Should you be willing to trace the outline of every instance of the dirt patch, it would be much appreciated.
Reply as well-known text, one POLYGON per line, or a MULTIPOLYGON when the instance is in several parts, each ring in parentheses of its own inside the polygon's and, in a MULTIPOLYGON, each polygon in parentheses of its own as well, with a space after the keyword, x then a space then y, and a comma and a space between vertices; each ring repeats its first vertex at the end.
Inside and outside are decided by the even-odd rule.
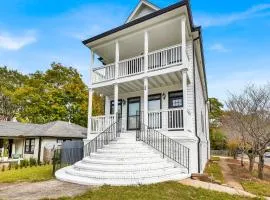
POLYGON ((0 199, 27 200, 35 200, 47 198, 49 199, 52 198, 57 198, 65 196, 75 196, 85 192, 90 188, 89 186, 85 186, 63 182, 56 180, 51 180, 49 181, 40 182, 32 183, 24 183, 4 184, 0 184, 0 199))
POLYGON ((229 165, 230 165, 227 161, 227 159, 221 159, 219 163, 220 167, 221 167, 224 178, 224 182, 228 185, 234 188, 241 190, 243 190, 243 188, 241 184, 239 182, 235 177, 229 165))

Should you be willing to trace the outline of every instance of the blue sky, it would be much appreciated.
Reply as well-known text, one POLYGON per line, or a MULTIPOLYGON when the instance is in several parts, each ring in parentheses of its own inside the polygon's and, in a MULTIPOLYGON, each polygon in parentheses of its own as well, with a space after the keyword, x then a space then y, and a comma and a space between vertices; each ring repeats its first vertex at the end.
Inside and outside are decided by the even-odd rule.
MULTIPOLYGON (((80 41, 122 24, 137 4, 139 0, 101 0, 97 1, 91 0, 48 0, 44 1, 34 0, 2 0, 0 4, 0 64, 27 73, 35 72, 37 70, 46 70, 53 61, 77 68, 82 75, 85 82, 89 82, 90 51, 80 41)), ((210 0, 206 1, 196 0, 191 0, 191 3, 195 24, 203 26, 203 37, 208 83, 209 95, 225 100, 228 92, 237 92, 247 83, 265 84, 270 79, 270 1, 264 1, 248 0, 242 1, 228 0, 224 1, 210 0)), ((165 7, 178 1, 176 0, 153 0, 152 2, 161 7, 165 7)))

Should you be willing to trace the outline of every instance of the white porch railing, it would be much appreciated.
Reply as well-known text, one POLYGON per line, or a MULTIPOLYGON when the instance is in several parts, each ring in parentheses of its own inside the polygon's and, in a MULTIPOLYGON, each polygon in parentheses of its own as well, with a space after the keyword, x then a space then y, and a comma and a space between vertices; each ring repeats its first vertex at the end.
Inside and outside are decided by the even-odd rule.
POLYGON ((159 50, 152 52, 148 54, 148 70, 154 70, 169 66, 175 64, 182 63, 182 49, 181 45, 175 45, 177 46, 173 46, 159 50))
POLYGON ((183 129, 184 127, 184 122, 183 108, 178 108, 174 109, 168 109, 164 110, 152 111, 148 112, 148 125, 150 128, 157 129, 165 129, 170 130, 183 129))
POLYGON ((131 75, 134 75, 140 73, 144 71, 144 56, 137 56, 132 58, 123 60, 119 62, 119 77, 123 77, 131 75))
POLYGON ((93 83, 96 83, 108 80, 111 80, 115 78, 115 64, 110 64, 99 68, 93 69, 92 78, 93 83))
POLYGON ((104 116, 100 116, 92 117, 91 120, 91 133, 98 133, 102 132, 116 121, 113 119, 115 118, 114 115, 105 116, 104 114, 104 116))
MULTIPOLYGON (((163 69, 161 68, 169 67, 176 64, 181 64, 182 62, 182 47, 180 44, 172 46, 166 48, 157 50, 149 53, 148 56, 148 69, 149 71, 154 70, 163 69)), ((144 55, 139 55, 141 56, 134 57, 127 59, 119 61, 118 77, 124 77, 141 73, 144 71, 144 55)), ((92 78, 92 82, 94 83, 98 83, 104 81, 111 80, 115 78, 115 64, 113 63, 99 68, 93 69, 92 78)))

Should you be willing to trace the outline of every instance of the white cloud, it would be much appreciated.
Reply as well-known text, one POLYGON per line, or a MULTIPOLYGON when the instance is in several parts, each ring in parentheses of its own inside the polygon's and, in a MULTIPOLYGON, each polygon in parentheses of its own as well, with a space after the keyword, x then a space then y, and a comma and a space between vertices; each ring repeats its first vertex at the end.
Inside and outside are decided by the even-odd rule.
POLYGON ((227 14, 222 14, 210 15, 208 14, 198 13, 195 17, 196 24, 202 25, 203 27, 220 26, 227 25, 233 23, 237 21, 248 19, 256 17, 261 17, 267 15, 269 15, 270 8, 270 4, 258 4, 242 12, 227 14))
POLYGON ((35 31, 29 30, 30 31, 26 31, 24 34, 20 35, 12 35, 9 33, 4 32, 0 32, 0 49, 11 50, 18 50, 24 47, 37 41, 35 31))
POLYGON ((216 43, 212 45, 209 47, 209 50, 214 51, 225 53, 231 51, 229 49, 225 48, 222 44, 218 43, 216 43))

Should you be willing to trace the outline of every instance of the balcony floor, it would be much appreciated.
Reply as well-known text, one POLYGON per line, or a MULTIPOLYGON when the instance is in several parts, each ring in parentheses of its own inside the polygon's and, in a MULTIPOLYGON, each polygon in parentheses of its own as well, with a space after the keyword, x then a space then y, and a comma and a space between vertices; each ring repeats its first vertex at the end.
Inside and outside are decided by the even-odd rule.
MULTIPOLYGON (((178 72, 172 72, 150 77, 148 79, 148 89, 152 89, 164 87, 172 85, 179 84, 179 86, 182 82, 182 78, 181 71, 176 71, 178 72)), ((143 78, 139 79, 137 79, 129 81, 123 83, 119 83, 119 94, 123 93, 127 93, 141 91, 143 90, 144 82, 143 78)), ((105 85, 100 87, 94 88, 95 91, 105 96, 110 96, 114 94, 114 85, 112 84, 108 84, 110 85, 105 85)))

